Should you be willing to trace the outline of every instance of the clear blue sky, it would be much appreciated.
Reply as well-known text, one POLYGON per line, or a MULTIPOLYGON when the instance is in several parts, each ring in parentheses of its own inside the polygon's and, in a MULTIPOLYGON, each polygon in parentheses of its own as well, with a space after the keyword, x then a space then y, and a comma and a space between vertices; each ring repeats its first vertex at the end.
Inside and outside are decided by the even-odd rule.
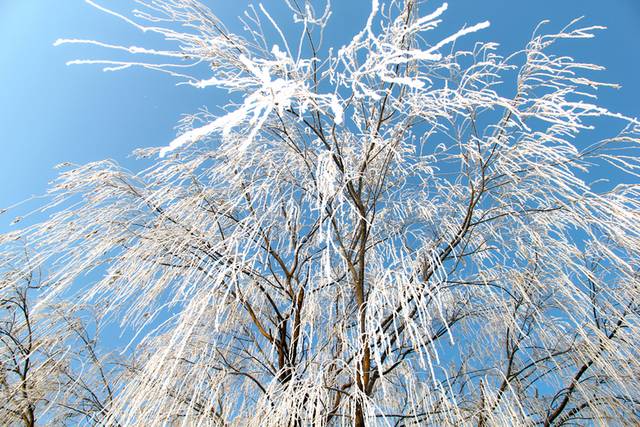
MULTIPOLYGON (((185 86, 176 86, 173 78, 149 71, 132 69, 114 73, 105 73, 93 66, 65 66, 65 61, 81 58, 113 58, 113 53, 94 47, 68 46, 52 47, 56 38, 89 38, 108 42, 148 46, 157 43, 124 23, 89 6, 82 0, 0 0, 0 45, 2 62, 0 68, 0 209, 46 190, 48 181, 55 177, 54 165, 66 161, 81 163, 110 157, 136 170, 136 164, 128 155, 134 148, 166 145, 175 135, 174 126, 182 113, 192 112, 205 105, 215 112, 215 106, 225 103, 220 92, 208 92, 185 86)), ((640 116, 640 0, 450 0, 444 25, 449 32, 466 23, 470 24, 489 19, 492 27, 470 37, 500 42, 504 54, 523 47, 538 22, 544 19, 552 20, 550 30, 557 29, 576 17, 585 16, 584 25, 603 25, 610 28, 593 40, 574 44, 567 53, 606 66, 606 80, 622 84, 622 90, 602 92, 601 101, 605 106, 632 116, 640 116)), ((327 42, 341 44, 352 36, 366 19, 370 6, 370 0, 333 0, 334 10, 327 42)), ((226 22, 232 31, 238 28, 237 17, 250 2, 246 0, 202 0, 226 22)), ((102 4, 124 11, 134 7, 132 1, 102 0, 102 4)), ((6 231, 13 214, 0 216, 0 232, 6 231)), ((441 1, 432 0, 425 7, 425 12, 440 6, 441 1)), ((267 9, 276 8, 277 0, 262 0, 267 9)))

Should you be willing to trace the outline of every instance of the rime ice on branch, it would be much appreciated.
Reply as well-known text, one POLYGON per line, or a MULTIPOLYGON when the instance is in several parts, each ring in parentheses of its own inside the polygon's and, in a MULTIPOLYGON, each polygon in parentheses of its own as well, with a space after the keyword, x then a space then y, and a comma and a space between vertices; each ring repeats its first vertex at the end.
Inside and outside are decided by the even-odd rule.
POLYGON ((167 145, 138 152, 156 160, 151 168, 134 174, 107 160, 65 170, 50 190, 51 206, 62 206, 48 220, 22 231, 44 264, 51 264, 53 289, 49 299, 76 291, 83 303, 97 303, 127 326, 146 331, 138 351, 142 366, 117 393, 103 423, 110 425, 358 425, 558 425, 588 419, 598 424, 640 422, 639 304, 640 216, 638 176, 638 122, 599 105, 594 91, 612 85, 591 80, 600 67, 558 54, 558 39, 590 39, 599 27, 579 27, 577 20, 557 33, 544 34, 542 25, 522 51, 503 58, 496 43, 477 43, 469 50, 455 50, 454 42, 488 26, 480 22, 439 39, 432 36, 447 7, 411 1, 372 1, 365 27, 345 45, 331 50, 321 44, 332 10, 308 1, 283 0, 293 17, 292 26, 281 27, 265 7, 249 8, 242 18, 245 33, 233 35, 209 9, 195 0, 142 1, 131 17, 89 3, 145 32, 165 37, 165 51, 86 40, 61 40, 57 43, 86 43, 131 54, 131 61, 77 60, 72 64, 102 64, 109 70, 142 67, 169 73, 195 90, 226 89, 237 99, 216 116, 206 110, 183 119, 180 136, 167 145), (82 286, 82 275, 93 270, 105 272, 95 284, 82 286), (596 168, 620 180, 607 183, 594 180, 596 168))

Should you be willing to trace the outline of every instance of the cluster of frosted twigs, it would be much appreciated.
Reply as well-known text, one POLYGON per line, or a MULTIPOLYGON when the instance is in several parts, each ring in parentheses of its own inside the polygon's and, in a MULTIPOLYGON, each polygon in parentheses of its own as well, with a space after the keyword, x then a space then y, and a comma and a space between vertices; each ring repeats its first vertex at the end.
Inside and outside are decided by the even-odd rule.
MULTIPOLYGON (((65 166, 48 194, 47 219, 3 237, 4 258, 14 260, 1 292, 19 289, 13 277, 46 270, 44 285, 34 292, 42 346, 17 356, 17 364, 30 354, 37 368, 29 378, 12 377, 11 384, 30 384, 23 400, 0 380, 0 392, 22 401, 11 410, 18 417, 28 408, 56 415, 92 393, 100 404, 83 410, 85 419, 103 425, 274 426, 615 425, 640 423, 640 249, 639 122, 598 105, 595 93, 611 85, 591 80, 600 67, 560 55, 557 40, 591 38, 598 27, 579 28, 577 21, 551 35, 538 28, 523 50, 503 58, 496 43, 468 44, 469 35, 489 25, 481 22, 436 39, 447 4, 437 7, 414 0, 372 1, 366 25, 338 50, 322 45, 332 9, 307 0, 284 0, 282 7, 294 20, 288 25, 261 5, 242 15, 244 32, 235 35, 204 5, 194 0, 143 0, 132 16, 92 5, 166 41, 166 51, 89 40, 61 40, 57 43, 83 43, 126 52, 130 61, 77 60, 72 63, 101 64, 108 70, 142 67, 168 73, 195 90, 226 89, 231 101, 216 115, 205 109, 182 120, 178 138, 166 146, 137 151, 154 165, 135 174, 110 161, 65 166), (76 347, 63 354, 45 342, 62 331, 47 314, 62 303, 97 311, 98 321, 138 332, 117 363, 91 350, 78 360, 76 347), (40 375, 64 362, 69 376, 87 385, 75 400, 49 390, 40 375), (18 260, 26 252, 31 256, 28 270, 18 260)), ((94 321, 89 322, 86 348, 93 349, 94 321)))

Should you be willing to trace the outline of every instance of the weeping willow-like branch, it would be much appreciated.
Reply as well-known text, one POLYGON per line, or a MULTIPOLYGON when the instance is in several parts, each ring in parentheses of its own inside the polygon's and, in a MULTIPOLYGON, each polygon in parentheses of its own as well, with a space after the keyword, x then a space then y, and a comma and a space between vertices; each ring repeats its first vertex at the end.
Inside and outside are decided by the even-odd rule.
POLYGON ((503 58, 494 43, 478 43, 470 50, 451 50, 451 43, 489 26, 481 22, 434 41, 429 32, 440 25, 446 4, 434 10, 416 1, 373 2, 365 27, 338 51, 322 47, 331 10, 306 1, 286 0, 300 37, 291 37, 265 7, 250 8, 244 16, 245 33, 232 34, 214 14, 196 0, 139 1, 141 8, 130 16, 91 4, 145 32, 164 36, 168 47, 157 50, 85 40, 61 40, 57 43, 85 43, 132 54, 132 61, 79 60, 72 63, 102 63, 110 70, 139 66, 169 73, 195 89, 226 88, 234 100, 216 117, 206 109, 183 120, 179 137, 166 146, 138 151, 155 164, 136 174, 108 161, 66 166, 49 192, 51 218, 20 231, 51 275, 45 302, 77 296, 83 304, 98 304, 105 314, 140 332, 126 384, 111 391, 99 423, 125 425, 297 426, 353 425, 560 425, 578 417, 603 424, 612 420, 632 424, 640 422, 639 306, 640 216, 638 176, 639 122, 598 105, 594 90, 612 85, 591 80, 600 67, 557 54, 558 39, 589 39, 599 27, 579 27, 576 21, 554 35, 537 32, 522 51, 503 58), (595 182, 593 172, 613 176, 611 183, 595 182), (100 277, 88 287, 81 282, 88 271, 100 277))

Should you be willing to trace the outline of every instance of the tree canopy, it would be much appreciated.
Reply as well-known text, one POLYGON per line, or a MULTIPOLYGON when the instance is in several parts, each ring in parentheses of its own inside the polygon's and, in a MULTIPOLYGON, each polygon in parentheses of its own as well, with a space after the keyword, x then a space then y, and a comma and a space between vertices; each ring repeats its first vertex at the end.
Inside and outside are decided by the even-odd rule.
POLYGON ((229 91, 229 104, 184 116, 178 137, 169 144, 136 151, 153 164, 142 171, 130 171, 109 160, 80 165, 65 164, 47 196, 48 218, 0 237, 3 263, 2 302, 19 308, 36 272, 42 276, 33 292, 44 343, 34 348, 8 333, 30 325, 26 308, 3 311, 0 391, 7 399, 2 412, 29 426, 39 409, 47 420, 82 420, 100 425, 335 426, 632 424, 640 422, 640 276, 639 121, 598 104, 597 91, 616 86, 596 77, 601 67, 572 59, 558 41, 583 42, 602 28, 574 22, 558 30, 541 24, 523 50, 503 56, 496 43, 468 43, 488 22, 479 22, 440 38, 432 37, 448 8, 414 0, 371 1, 367 22, 345 46, 323 46, 323 34, 332 13, 329 3, 284 0, 299 35, 289 38, 265 6, 250 7, 242 17, 245 33, 233 34, 205 5, 194 0, 140 0, 139 9, 126 16, 89 1, 94 6, 166 41, 166 50, 116 45, 94 40, 63 39, 56 42, 96 45, 131 54, 132 60, 76 60, 71 63, 104 65, 108 71, 139 67, 171 74, 180 82, 204 90, 214 86, 229 91), (99 352, 94 338, 105 321, 140 331, 118 358, 99 352), (55 323, 62 304, 69 328, 55 323), (23 375, 25 363, 37 366, 32 376, 23 375))

